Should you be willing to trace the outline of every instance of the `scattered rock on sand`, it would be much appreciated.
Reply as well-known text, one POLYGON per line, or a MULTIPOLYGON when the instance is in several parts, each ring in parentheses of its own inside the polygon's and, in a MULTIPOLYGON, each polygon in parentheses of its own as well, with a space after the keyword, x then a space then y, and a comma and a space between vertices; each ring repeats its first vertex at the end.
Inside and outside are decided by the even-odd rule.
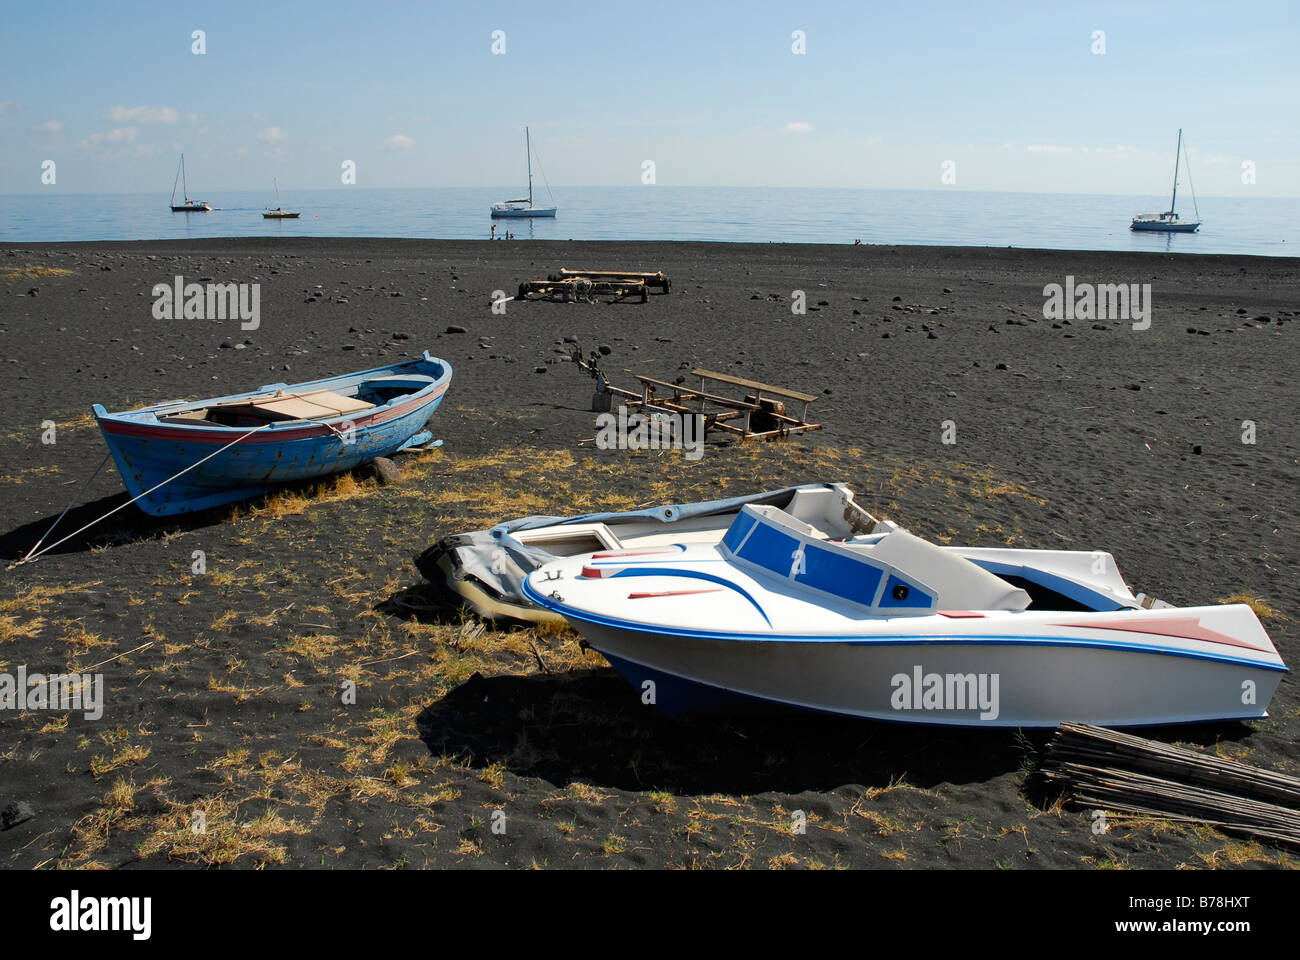
POLYGON ((401 478, 401 469, 391 460, 384 457, 377 457, 370 463, 375 475, 381 485, 386 485, 398 482, 401 478))
POLYGON ((7 830, 31 819, 36 815, 30 805, 22 801, 15 801, 6 805, 0 813, 0 829, 7 830))

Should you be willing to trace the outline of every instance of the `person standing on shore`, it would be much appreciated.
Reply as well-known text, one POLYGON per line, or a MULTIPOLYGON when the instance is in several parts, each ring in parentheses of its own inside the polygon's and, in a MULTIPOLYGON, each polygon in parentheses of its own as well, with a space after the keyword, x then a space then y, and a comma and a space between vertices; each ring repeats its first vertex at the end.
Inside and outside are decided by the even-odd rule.
POLYGON ((491 224, 491 229, 490 238, 494 240, 496 239, 495 234, 495 224, 491 224))

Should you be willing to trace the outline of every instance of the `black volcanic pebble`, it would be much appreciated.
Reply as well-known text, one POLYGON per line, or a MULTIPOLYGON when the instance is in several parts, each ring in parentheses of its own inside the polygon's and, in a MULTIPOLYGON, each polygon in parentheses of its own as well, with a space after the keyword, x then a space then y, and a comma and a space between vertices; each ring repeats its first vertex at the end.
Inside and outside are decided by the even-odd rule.
POLYGON ((35 815, 34 811, 30 805, 22 801, 16 801, 6 805, 0 813, 0 829, 8 830, 28 820, 32 819, 35 815))
POLYGON ((612 352, 612 348, 607 345, 601 344, 598 348, 599 353, 603 355, 610 355, 612 352))
POLYGON ((457 325, 449 325, 445 332, 449 334, 466 333, 467 331, 465 327, 457 325))

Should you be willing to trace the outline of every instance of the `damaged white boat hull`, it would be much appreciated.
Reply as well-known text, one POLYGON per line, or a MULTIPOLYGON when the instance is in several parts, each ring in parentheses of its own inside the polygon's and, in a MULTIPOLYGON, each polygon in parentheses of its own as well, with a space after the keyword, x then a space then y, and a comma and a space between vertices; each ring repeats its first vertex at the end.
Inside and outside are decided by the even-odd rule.
MULTIPOLYGON (((719 712, 770 703, 844 715, 891 721, 954 726, 1051 727, 1073 720, 1107 726, 1138 726, 1263 717, 1285 671, 1279 659, 1181 653, 1163 646, 1160 637, 1125 630, 1121 641, 1102 635, 1103 630, 1059 629, 1062 618, 1021 613, 955 632, 950 624, 893 623, 880 626, 894 631, 854 637, 689 636, 596 622, 550 601, 642 696, 668 712, 719 712), (1033 636, 1053 629, 1070 637, 1033 636)), ((1180 608, 1179 617, 1246 619, 1249 607, 1180 608)), ((1133 621, 1134 611, 1126 611, 1114 619, 1133 621)))
POLYGON ((1264 717, 1286 667, 1250 606, 1239 604, 1179 608, 1133 596, 1106 553, 937 547, 883 520, 869 533, 843 541, 770 505, 744 505, 719 544, 672 544, 557 559, 529 574, 522 589, 528 600, 565 618, 632 683, 642 700, 670 711, 713 711, 763 703, 892 721, 959 726, 1054 727, 1067 720, 1110 726, 1139 726, 1264 717))

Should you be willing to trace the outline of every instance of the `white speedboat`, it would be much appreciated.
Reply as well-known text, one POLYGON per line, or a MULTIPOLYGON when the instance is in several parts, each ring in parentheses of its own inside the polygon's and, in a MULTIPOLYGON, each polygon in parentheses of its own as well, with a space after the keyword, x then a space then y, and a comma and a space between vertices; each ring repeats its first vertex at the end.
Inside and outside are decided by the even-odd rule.
POLYGON ((668 710, 714 710, 765 702, 881 720, 961 726, 1048 727, 1067 721, 1133 726, 1263 717, 1286 667, 1251 608, 1241 604, 1177 608, 1130 593, 1109 553, 939 547, 881 520, 866 534, 841 541, 773 506, 745 504, 718 544, 669 543, 655 548, 605 551, 553 560, 528 576, 522 589, 529 600, 568 619, 649 702, 668 710))
MULTIPOLYGON (((526 126, 526 153, 528 168, 528 197, 500 202, 491 206, 491 218, 555 218, 557 210, 554 205, 547 207, 535 206, 533 200, 533 189, 531 163, 531 143, 528 129, 526 126)), ((549 196, 549 184, 547 188, 549 196)))
POLYGON ((642 510, 589 514, 573 517, 531 516, 503 522, 489 529, 444 537, 416 559, 416 565, 431 583, 444 584, 478 615, 486 619, 505 618, 535 622, 564 622, 561 616, 526 599, 522 584, 528 574, 556 558, 607 550, 632 550, 661 547, 673 543, 718 544, 743 505, 750 503, 775 505, 795 517, 816 525, 828 538, 847 539, 867 532, 876 520, 856 505, 852 490, 841 484, 809 484, 751 495, 691 504, 668 504, 642 510))

